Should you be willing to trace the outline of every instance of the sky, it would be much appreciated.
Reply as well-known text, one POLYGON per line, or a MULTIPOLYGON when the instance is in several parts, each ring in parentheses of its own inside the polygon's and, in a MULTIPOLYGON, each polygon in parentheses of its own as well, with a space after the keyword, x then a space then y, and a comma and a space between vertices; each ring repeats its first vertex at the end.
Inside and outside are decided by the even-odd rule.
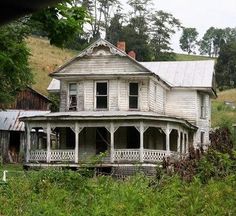
MULTIPOLYGON (((220 28, 231 27, 236 27, 236 0, 152 0, 155 4, 155 10, 162 10, 173 14, 175 18, 179 19, 184 27, 195 27, 199 33, 199 37, 202 37, 206 30, 211 26, 220 28)), ((175 52, 182 52, 179 46, 179 38, 182 32, 180 32, 174 36, 172 40, 172 47, 175 52)), ((122 2, 127 2, 124 0, 122 0, 122 2)))

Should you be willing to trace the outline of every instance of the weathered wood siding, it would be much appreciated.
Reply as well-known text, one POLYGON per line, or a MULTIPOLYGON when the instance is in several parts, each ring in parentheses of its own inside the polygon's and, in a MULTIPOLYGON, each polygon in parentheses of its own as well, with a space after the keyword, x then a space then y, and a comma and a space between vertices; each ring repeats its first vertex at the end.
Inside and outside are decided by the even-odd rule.
POLYGON ((94 110, 95 99, 94 95, 95 91, 94 86, 95 88, 95 84, 93 80, 85 80, 84 83, 84 110, 86 111, 90 111, 94 110))
POLYGON ((89 56, 81 58, 79 58, 66 67, 60 71, 61 74, 66 73, 81 74, 85 74, 87 75, 92 74, 96 75, 101 74, 108 74, 115 73, 113 74, 126 73, 134 73, 142 71, 147 71, 147 69, 142 68, 144 67, 139 66, 132 61, 128 58, 115 55, 102 55, 98 56, 89 56))
POLYGON ((168 90, 166 97, 166 114, 170 116, 174 116, 183 118, 193 123, 196 123, 197 115, 197 91, 188 89, 184 90, 173 89, 169 91, 168 90))
MULTIPOLYGON (((137 79, 116 79, 108 80, 104 79, 99 81, 108 81, 108 110, 113 111, 119 110, 124 111, 129 111, 129 82, 139 82, 139 97, 138 101, 139 105, 139 111, 149 111, 149 106, 148 102, 149 98, 149 84, 148 79, 141 81, 137 79)), ((78 111, 91 111, 96 110, 96 100, 95 96, 96 80, 88 80, 90 79, 82 81, 75 81, 77 84, 77 99, 78 103, 77 108, 78 111)), ((60 105, 60 112, 68 111, 68 86, 70 82, 62 81, 61 82, 60 105)), ((157 105, 157 111, 158 107, 162 107, 163 111, 163 94, 162 99, 161 105, 157 105)))
POLYGON ((49 110, 49 107, 50 101, 45 97, 29 87, 24 90, 20 91, 17 95, 14 102, 8 105, 0 104, 0 109, 4 108, 5 109, 14 109, 33 110, 49 110))
POLYGON ((157 83, 156 83, 152 80, 150 80, 149 85, 149 102, 150 110, 161 114, 164 114, 164 108, 165 92, 166 90, 161 86, 157 83))
POLYGON ((8 152, 9 148, 10 132, 8 131, 0 131, 0 158, 1 156, 4 162, 9 162, 8 152))
POLYGON ((62 80, 61 79, 60 86, 60 112, 64 112, 68 110, 67 104, 68 102, 67 96, 68 92, 68 83, 66 81, 62 80))
POLYGON ((199 92, 197 94, 197 106, 198 110, 197 115, 197 123, 198 129, 196 137, 196 144, 199 145, 200 145, 201 140, 201 132, 204 132, 204 144, 209 144, 209 132, 211 124, 211 101, 209 95, 205 93, 199 92), (205 118, 201 118, 201 95, 205 96, 204 97, 204 101, 206 108, 206 116, 205 118))

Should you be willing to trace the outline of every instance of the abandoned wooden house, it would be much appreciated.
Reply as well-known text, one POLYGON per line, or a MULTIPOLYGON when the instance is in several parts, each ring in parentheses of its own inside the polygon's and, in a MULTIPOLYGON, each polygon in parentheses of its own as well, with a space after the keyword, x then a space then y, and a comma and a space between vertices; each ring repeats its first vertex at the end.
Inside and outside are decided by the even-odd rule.
MULTIPOLYGON (((17 162, 21 161, 24 155, 25 149, 25 128, 24 123, 19 120, 20 117, 37 115, 49 113, 49 106, 50 102, 47 98, 28 86, 25 90, 19 92, 15 100, 12 104, 4 105, 0 104, 0 155, 1 159, 5 162, 17 162)), ((44 134, 39 131, 32 131, 32 141, 36 141, 34 140, 37 139, 36 132, 41 138, 44 134)))
POLYGON ((89 163, 93 157, 101 153, 105 155, 102 159, 101 166, 107 166, 116 167, 121 165, 128 166, 138 163, 142 166, 153 166, 165 157, 173 155, 177 157, 186 154, 190 145, 196 148, 209 145, 209 131, 211 123, 211 98, 216 96, 214 88, 214 61, 164 62, 136 62, 134 52, 125 53, 125 42, 119 42, 117 48, 105 40, 99 39, 78 55, 51 74, 53 79, 48 88, 49 92, 60 92, 60 111, 38 116, 21 118, 26 123, 27 133, 27 143, 26 166, 70 166, 78 167, 84 163, 89 163), (34 130, 44 130, 48 141, 40 146, 39 138, 37 143, 32 143, 30 131, 34 130))

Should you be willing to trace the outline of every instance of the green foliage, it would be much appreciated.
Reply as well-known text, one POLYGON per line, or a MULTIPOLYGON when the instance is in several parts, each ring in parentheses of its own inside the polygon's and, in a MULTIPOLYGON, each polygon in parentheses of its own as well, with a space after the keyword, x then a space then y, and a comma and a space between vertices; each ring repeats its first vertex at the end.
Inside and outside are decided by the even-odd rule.
POLYGON ((152 35, 151 40, 151 45, 155 61, 156 60, 165 60, 167 59, 163 59, 163 53, 167 54, 172 50, 170 46, 170 40, 173 34, 175 34, 176 30, 180 29, 181 28, 181 24, 179 20, 175 18, 172 14, 164 12, 165 11, 159 10, 161 11, 156 11, 154 12, 156 13, 152 14, 151 23, 151 31, 152 35))
POLYGON ((215 67, 216 75, 216 80, 219 87, 228 86, 232 87, 231 88, 236 86, 236 41, 234 41, 226 44, 222 47, 219 53, 219 56, 215 67))
POLYGON ((70 0, 63 3, 59 3, 56 7, 49 7, 37 13, 32 15, 29 22, 30 26, 35 30, 32 31, 38 31, 44 32, 49 39, 51 44, 55 45, 59 47, 64 47, 66 42, 68 42, 73 39, 76 34, 83 32, 83 25, 89 21, 89 17, 85 8, 73 4, 73 1, 70 0))
POLYGON ((8 25, 0 27, 0 103, 2 104, 12 102, 14 98, 18 91, 24 88, 32 83, 33 77, 28 64, 28 58, 30 54, 25 44, 24 39, 28 34, 28 29, 26 25, 25 25, 23 21, 19 21, 8 25))
POLYGON ((200 180, 196 178, 190 183, 182 182, 178 176, 164 176, 160 181, 140 175, 133 176, 124 180, 117 180, 107 176, 99 176, 95 178, 88 178, 83 176, 77 172, 58 170, 47 170, 35 171, 28 172, 24 175, 19 177, 10 178, 7 185, 0 185, 0 214, 8 216, 15 215, 45 215, 43 216, 52 215, 108 215, 122 215, 126 216, 135 215, 229 215, 235 215, 236 211, 235 189, 236 175, 230 175, 220 180, 211 180, 206 184, 202 184, 200 180))
POLYGON ((59 111, 60 101, 60 94, 58 93, 49 93, 49 96, 48 97, 51 102, 50 106, 50 110, 53 112, 57 112, 59 111))
POLYGON ((183 28, 183 30, 180 40, 180 46, 183 51, 185 51, 189 54, 194 53, 195 48, 196 48, 198 32, 197 32, 196 28, 183 28))

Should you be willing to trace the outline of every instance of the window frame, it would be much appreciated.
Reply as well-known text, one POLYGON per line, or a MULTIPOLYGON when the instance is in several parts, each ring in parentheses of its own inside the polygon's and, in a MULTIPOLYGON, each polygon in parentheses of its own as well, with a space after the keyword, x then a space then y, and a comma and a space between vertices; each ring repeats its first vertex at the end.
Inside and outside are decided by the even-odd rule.
POLYGON ((135 81, 131 81, 129 82, 128 91, 128 104, 129 110, 139 110, 139 96, 140 98, 139 89, 139 82, 135 81), (138 89, 136 90, 138 90, 138 94, 136 95, 130 95, 130 84, 131 84, 134 83, 138 85, 138 89), (130 108, 130 97, 137 97, 137 108, 130 108))
POLYGON ((204 94, 200 94, 200 118, 202 119, 206 119, 206 104, 205 95, 204 94))
POLYGON ((67 99, 68 97, 67 102, 67 110, 70 111, 77 111, 78 109, 78 83, 76 82, 69 82, 68 85, 68 89, 67 93, 68 91, 67 97, 68 95, 67 99), (75 96, 76 99, 76 106, 73 106, 72 108, 75 107, 75 110, 69 108, 71 108, 70 106, 70 96, 71 96, 73 95, 75 96), (74 84, 76 85, 76 91, 75 95, 73 94, 70 94, 71 90, 70 92, 70 85, 71 85, 74 84))
POLYGON ((202 147, 204 145, 205 141, 205 131, 200 131, 200 146, 202 147))
POLYGON ((109 108, 109 84, 108 80, 98 80, 100 81, 95 81, 94 88, 94 103, 95 101, 94 105, 94 109, 97 110, 108 110, 109 108), (107 87, 107 94, 105 95, 97 95, 97 84, 100 83, 106 83, 107 87), (98 96, 105 97, 106 95, 107 101, 107 107, 105 108, 98 108, 97 105, 97 97, 100 97, 98 96))

